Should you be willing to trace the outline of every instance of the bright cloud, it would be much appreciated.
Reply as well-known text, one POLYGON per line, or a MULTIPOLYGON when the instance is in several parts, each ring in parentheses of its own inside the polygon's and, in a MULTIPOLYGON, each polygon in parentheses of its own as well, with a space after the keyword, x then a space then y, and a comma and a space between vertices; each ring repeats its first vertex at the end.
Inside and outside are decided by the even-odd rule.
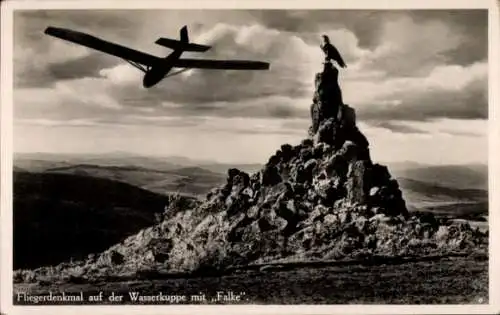
MULTIPOLYGON (((340 12, 277 11, 272 14, 263 11, 213 12, 185 11, 181 18, 178 12, 119 12, 81 13, 70 12, 17 15, 15 50, 15 117, 23 128, 71 128, 73 136, 88 137, 82 130, 91 126, 102 131, 102 140, 94 133, 96 141, 108 141, 106 148, 128 144, 108 134, 101 128, 124 128, 145 136, 150 143, 139 146, 157 148, 160 138, 153 140, 152 132, 175 131, 179 151, 183 141, 197 135, 212 136, 233 134, 252 148, 265 142, 268 149, 247 155, 260 158, 281 141, 298 141, 304 136, 309 123, 309 113, 314 87, 314 75, 322 69, 323 54, 319 48, 321 35, 327 34, 346 60, 349 68, 341 70, 339 80, 342 88, 344 102, 356 109, 359 122, 380 154, 397 142, 416 157, 419 149, 433 139, 443 148, 451 149, 451 142, 460 143, 465 147, 478 147, 472 140, 486 137, 484 125, 488 110, 487 94, 488 70, 485 54, 481 55, 479 35, 488 30, 484 21, 456 13, 452 16, 409 12, 340 12), (191 40, 198 43, 212 45, 212 49, 203 54, 186 52, 182 55, 189 58, 252 59, 271 62, 270 71, 244 71, 190 70, 168 78, 150 90, 142 87, 143 73, 118 59, 39 34, 45 25, 62 23, 68 27, 88 32, 159 56, 168 54, 168 50, 153 43, 158 36, 175 37, 183 23, 189 23, 191 40), (473 59, 462 56, 475 46, 473 59), (137 130, 141 127, 149 130, 147 134, 137 130)), ((246 151, 235 144, 235 152, 241 156, 246 151)), ((410 153, 399 152, 396 156, 408 159, 410 153)))

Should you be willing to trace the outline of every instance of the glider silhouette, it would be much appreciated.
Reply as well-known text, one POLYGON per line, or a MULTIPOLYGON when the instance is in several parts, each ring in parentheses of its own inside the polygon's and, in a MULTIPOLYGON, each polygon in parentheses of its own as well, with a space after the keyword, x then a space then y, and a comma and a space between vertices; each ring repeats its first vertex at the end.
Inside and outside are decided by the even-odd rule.
POLYGON ((72 30, 48 26, 44 33, 68 41, 94 49, 123 59, 138 69, 144 72, 143 85, 146 88, 152 87, 164 78, 168 76, 175 75, 192 68, 205 69, 238 70, 268 70, 270 64, 266 62, 245 60, 222 60, 194 59, 180 58, 182 53, 186 51, 195 52, 205 52, 212 47, 189 42, 187 25, 180 29, 180 40, 165 38, 159 38, 155 43, 164 47, 171 48, 173 52, 162 58, 106 41, 88 34, 72 30), (169 74, 172 68, 183 68, 185 69, 169 74))

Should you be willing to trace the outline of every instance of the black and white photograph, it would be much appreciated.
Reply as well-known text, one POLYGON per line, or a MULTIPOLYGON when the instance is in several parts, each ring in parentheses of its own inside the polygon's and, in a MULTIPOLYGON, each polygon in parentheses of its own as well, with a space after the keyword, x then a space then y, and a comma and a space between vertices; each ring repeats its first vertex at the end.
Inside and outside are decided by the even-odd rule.
POLYGON ((2 107, 11 106, 11 151, 1 158, 11 158, 11 169, 2 168, 2 175, 11 174, 10 207, 1 209, 3 218, 11 218, 11 250, 1 253, 11 257, 11 281, 10 305, 15 308, 78 305, 178 305, 414 305, 490 305, 495 298, 491 294, 490 259, 491 159, 490 62, 489 26, 492 8, 389 9, 335 8, 173 8, 163 7, 122 8, 116 0, 114 7, 40 8, 11 9, 12 104, 2 103, 2 107))

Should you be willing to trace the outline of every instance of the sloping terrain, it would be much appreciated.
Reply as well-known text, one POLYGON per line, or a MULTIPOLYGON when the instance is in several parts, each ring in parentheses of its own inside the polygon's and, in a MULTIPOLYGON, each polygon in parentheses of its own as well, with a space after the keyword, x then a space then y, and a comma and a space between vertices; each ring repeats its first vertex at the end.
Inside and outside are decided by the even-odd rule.
POLYGON ((20 172, 14 172, 13 203, 14 201, 14 268, 31 268, 43 265, 52 265, 72 259, 83 259, 86 255, 101 251, 146 227, 155 223, 155 213, 161 213, 168 202, 168 198, 127 184, 105 179, 74 175, 20 172))
MULTIPOLYGON (((231 168, 224 164, 217 163, 198 165, 196 161, 187 161, 173 160, 196 166, 188 166, 171 164, 170 158, 166 158, 167 169, 155 169, 138 165, 114 165, 117 159, 107 160, 103 157, 90 159, 100 164, 72 164, 73 162, 63 161, 61 156, 56 156, 53 161, 30 160, 26 158, 14 161, 15 165, 14 171, 27 171, 18 165, 22 165, 32 172, 45 172, 77 175, 111 179, 123 182, 161 194, 174 193, 189 195, 205 196, 213 187, 224 184, 226 171, 231 168), (64 165, 57 167, 53 165, 64 165)), ((470 208, 475 204, 483 211, 487 211, 488 194, 486 189, 481 188, 487 181, 487 166, 455 165, 434 166, 414 165, 403 165, 395 164, 394 176, 398 181, 409 209, 409 210, 424 209, 435 209, 442 206, 447 207, 463 204, 470 208), (436 174, 439 174, 440 183, 436 183, 436 174), (443 186, 446 182, 449 186, 443 186)), ((257 171, 262 167, 257 164, 249 164, 236 166, 236 168, 251 173, 244 168, 257 171)), ((156 164, 161 164, 154 158, 156 164)))
POLYGON ((468 189, 450 188, 416 180, 407 178, 398 178, 401 188, 407 192, 405 196, 408 201, 412 203, 425 202, 425 201, 432 202, 462 202, 466 203, 471 202, 483 202, 488 200, 488 195, 486 190, 478 189, 468 189))
POLYGON ((400 164, 395 164, 393 169, 391 168, 395 177, 402 178, 407 178, 431 184, 442 187, 461 189, 488 190, 488 169, 487 165, 477 165, 473 164, 465 165, 434 165, 408 164, 402 163, 400 164))
POLYGON ((488 216, 488 191, 479 189, 464 189, 443 187, 428 183, 406 178, 397 178, 410 211, 430 211, 436 214, 445 213, 459 217, 468 217, 488 216))
POLYGON ((210 189, 224 181, 226 175, 209 171, 199 167, 180 167, 167 170, 157 170, 136 166, 105 166, 86 164, 78 164, 69 166, 45 169, 45 173, 72 174, 100 178, 104 178, 127 183, 159 194, 169 194, 176 193, 195 196, 204 196, 210 189))
MULTIPOLYGON (((249 270, 239 270, 229 274, 221 275, 161 277, 153 274, 138 275, 132 279, 110 281, 110 279, 88 283, 76 282, 77 278, 65 283, 46 283, 14 284, 15 291, 44 295, 51 291, 78 294, 83 291, 85 297, 101 291, 108 295, 111 291, 118 295, 123 295, 123 300, 117 304, 143 304, 139 302, 132 302, 129 293, 140 293, 142 296, 175 293, 187 296, 188 303, 193 304, 416 304, 485 304, 489 302, 488 287, 488 261, 482 257, 459 257, 428 261, 418 261, 401 264, 385 264, 371 265, 357 264, 338 266, 307 267, 290 269, 268 268, 249 270), (236 295, 241 295, 241 301, 229 301, 217 298, 217 292, 232 292, 236 295), (199 296, 200 292, 205 293, 205 300, 190 300, 191 295, 199 296)), ((25 304, 19 300, 14 295, 14 303, 25 304)), ((105 298, 102 304, 110 304, 105 298)))

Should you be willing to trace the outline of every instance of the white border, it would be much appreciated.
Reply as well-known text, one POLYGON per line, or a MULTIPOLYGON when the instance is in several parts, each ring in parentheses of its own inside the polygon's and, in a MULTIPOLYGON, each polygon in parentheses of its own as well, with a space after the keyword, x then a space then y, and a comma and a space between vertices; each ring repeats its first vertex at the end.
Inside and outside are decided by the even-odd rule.
POLYGON ((500 112, 499 104, 500 96, 500 60, 499 48, 500 46, 500 14, 499 12, 500 0, 492 1, 492 6, 489 12, 489 48, 488 52, 489 70, 489 119, 488 123, 489 129, 489 138, 488 147, 489 157, 488 161, 489 171, 489 225, 490 229, 489 242, 490 257, 489 264, 489 279, 490 290, 489 295, 490 303, 495 303, 495 312, 500 313, 500 289, 499 285, 500 270, 496 266, 500 266, 499 253, 499 244, 498 229, 500 222, 498 210, 500 209, 500 194, 496 190, 499 186, 499 181, 496 175, 500 173, 500 160, 498 155, 500 134, 500 124, 499 126, 500 112))
POLYGON ((495 190, 498 185, 494 174, 500 174, 499 158, 496 150, 499 143, 500 127, 497 123, 500 113, 498 108, 500 76, 499 57, 498 48, 500 39, 498 1, 492 0, 400 0, 396 1, 350 0, 339 1, 317 0, 312 1, 294 0, 255 0, 251 1, 221 0, 195 0, 155 1, 151 0, 133 1, 128 0, 116 1, 57 1, 14 0, 2 2, 1 15, 1 65, 0 150, 1 156, 0 202, 1 235, 0 311, 6 314, 22 314, 35 311, 44 314, 53 314, 62 310, 82 314, 86 313, 115 314, 129 313, 140 314, 154 314, 163 311, 173 314, 189 314, 200 311, 207 314, 237 313, 242 314, 274 314, 278 313, 291 314, 331 314, 335 313, 350 314, 388 314, 441 313, 439 314, 473 313, 488 314, 500 312, 500 290, 498 283, 500 263, 497 250, 499 245, 497 227, 500 222, 498 217, 499 195, 495 190), (278 306, 274 305, 182 306, 12 306, 12 299, 12 172, 12 119, 13 115, 12 96, 13 79, 12 44, 13 10, 18 9, 147 9, 145 8, 182 9, 204 8, 217 9, 409 9, 462 9, 489 8, 489 186, 490 204, 489 208, 490 236, 490 280, 489 305, 428 305, 410 306, 388 305, 335 305, 329 306, 312 305, 278 306))

